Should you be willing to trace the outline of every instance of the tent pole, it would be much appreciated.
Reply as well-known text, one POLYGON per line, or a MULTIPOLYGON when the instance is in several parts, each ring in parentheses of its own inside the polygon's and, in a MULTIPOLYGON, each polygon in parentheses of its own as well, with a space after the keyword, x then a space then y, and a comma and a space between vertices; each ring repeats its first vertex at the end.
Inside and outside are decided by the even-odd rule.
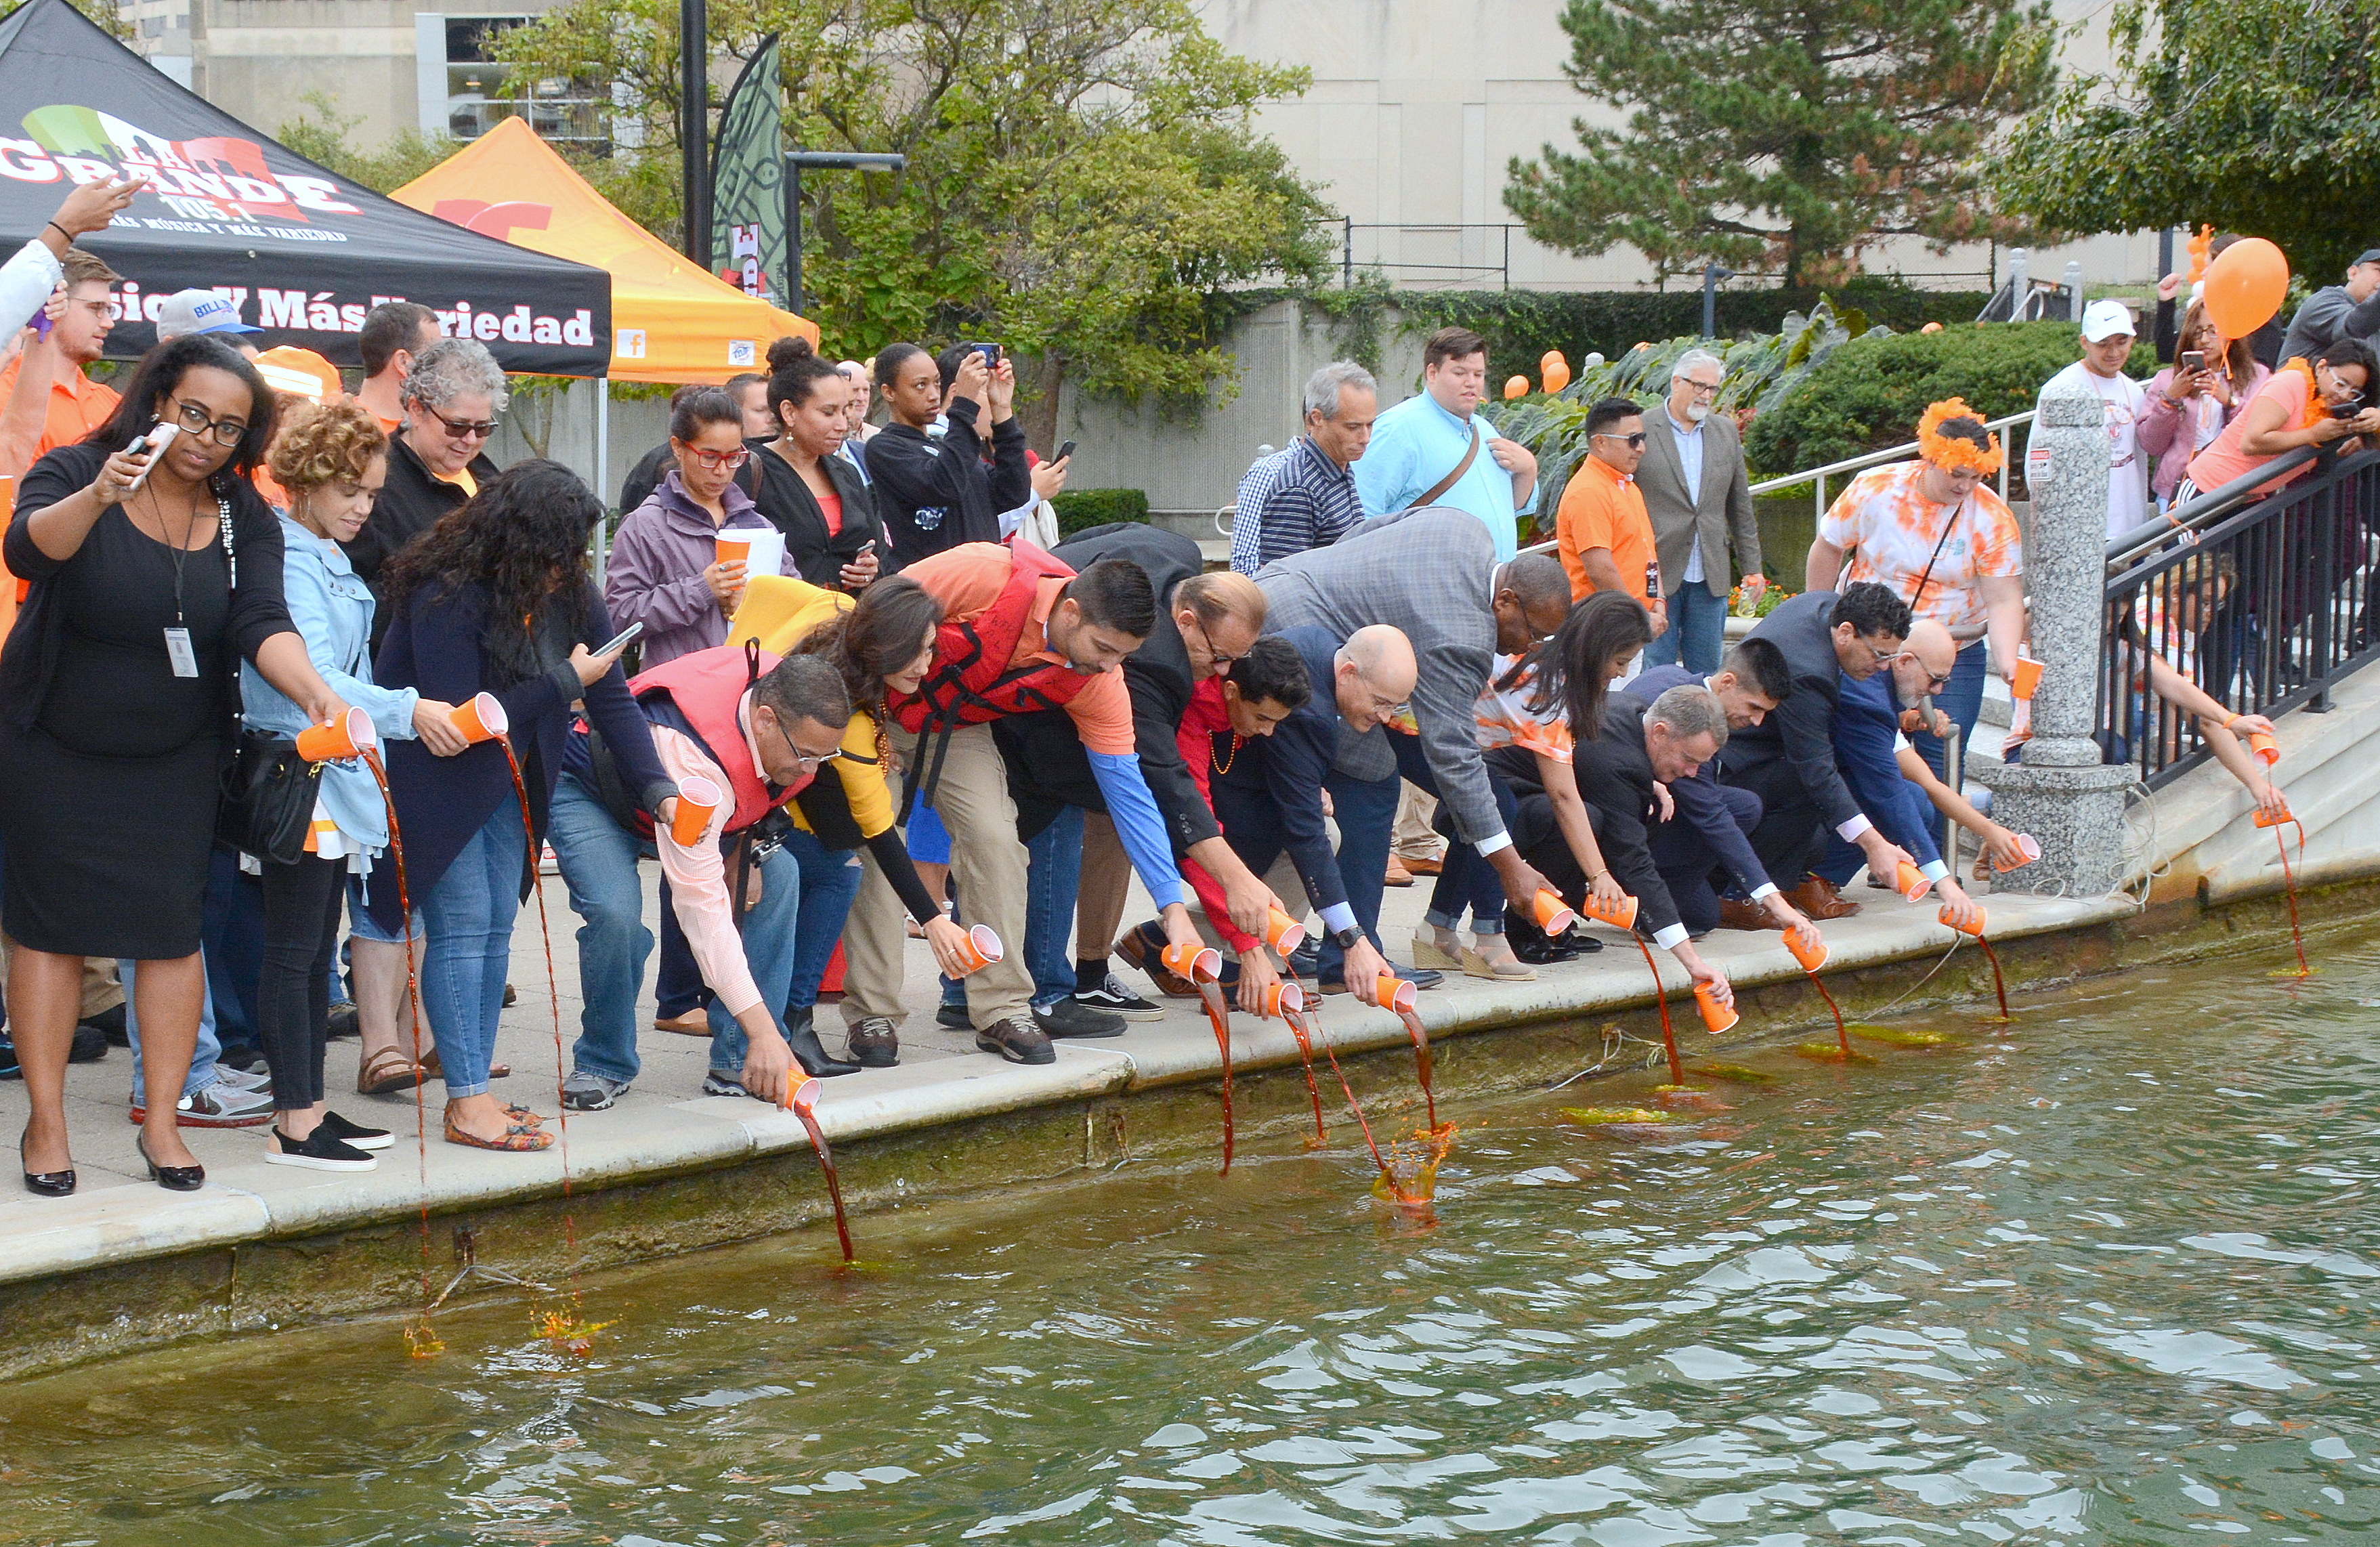
POLYGON ((599 527, 594 566, 594 579, 599 591, 605 582, 608 553, 611 539, 608 414, 608 376, 595 379, 594 409, 595 416, 594 446, 597 497, 608 516, 599 527))

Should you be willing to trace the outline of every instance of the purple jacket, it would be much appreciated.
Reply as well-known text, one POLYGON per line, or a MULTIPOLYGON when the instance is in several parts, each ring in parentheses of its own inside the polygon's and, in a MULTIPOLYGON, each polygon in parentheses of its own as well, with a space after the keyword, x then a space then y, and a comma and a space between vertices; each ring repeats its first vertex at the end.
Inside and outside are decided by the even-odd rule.
MULTIPOLYGON (((2146 405, 2136 431, 2136 443, 2139 453, 2155 457, 2151 484, 2159 499, 2170 499, 2198 449, 2188 418, 2167 396, 2176 370, 2169 366, 2160 371, 2147 386, 2146 405)), ((2216 427, 2217 433, 2236 417, 2272 374, 2268 367, 2256 362, 2244 387, 2235 393, 2232 402, 2216 427)), ((2211 396, 2202 400, 2190 400, 2194 414, 2198 401, 2220 408, 2211 396)))
POLYGON ((716 539, 720 530, 737 528, 773 530, 743 490, 731 482, 722 498, 727 518, 722 528, 685 493, 678 472, 674 468, 645 502, 621 520, 607 563, 602 599, 613 620, 620 628, 640 621, 647 630, 639 639, 642 668, 649 669, 690 652, 724 644, 728 623, 702 573, 717 560, 716 539))

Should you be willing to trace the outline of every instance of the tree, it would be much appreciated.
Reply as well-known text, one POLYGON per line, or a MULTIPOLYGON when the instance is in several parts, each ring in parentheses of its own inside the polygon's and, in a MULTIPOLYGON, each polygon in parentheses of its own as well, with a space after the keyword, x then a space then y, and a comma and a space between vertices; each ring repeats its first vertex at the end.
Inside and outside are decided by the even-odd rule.
MULTIPOLYGON (((1130 397, 1230 392, 1235 372, 1207 304, 1213 294, 1264 279, 1315 281, 1327 264, 1320 201, 1251 123, 1258 103, 1304 91, 1305 72, 1265 67, 1222 51, 1182 0, 740 0, 710 6, 714 48, 740 61, 771 30, 782 37, 789 138, 805 148, 901 152, 910 159, 903 174, 816 174, 803 182, 804 288, 830 350, 861 355, 893 340, 997 339, 1020 358, 1029 391, 1028 430, 1045 450, 1053 438, 1061 384, 1130 397)), ((588 81, 641 129, 642 150, 615 152, 607 195, 626 181, 622 207, 658 230, 675 227, 676 7, 666 0, 571 0, 496 41, 492 50, 516 69, 588 81)))
POLYGON ((2274 239, 2302 272, 2331 279, 2370 242, 2374 209, 2380 204, 2380 99, 2375 99, 2374 48, 2380 48, 2380 9, 2357 0, 2127 0, 2115 9, 2110 31, 2118 60, 2113 78, 2091 77, 2070 82, 2013 133, 1994 172, 2008 203, 2042 221, 2078 232, 2125 231, 2201 222, 2274 239))
POLYGON ((428 136, 414 128, 402 129, 378 150, 368 152, 356 148, 347 138, 361 116, 342 115, 330 94, 317 91, 299 98, 303 110, 297 118, 283 122, 274 131, 275 139, 294 152, 378 193, 387 194, 432 168, 458 147, 445 136, 428 136))
POLYGON ((1713 260, 1735 267, 1780 269, 1788 285, 1839 283, 1857 270, 1859 250, 1879 236, 1919 235, 1939 250, 1954 241, 2022 237, 2021 227, 1992 212, 1973 163, 1998 125, 2044 101, 2054 80, 2048 0, 1568 0, 1560 22, 1573 42, 1565 73, 1585 96, 1629 111, 1626 133, 1574 120, 1582 149, 1574 155, 1546 146, 1538 162, 1512 161, 1505 201, 1540 242, 1586 255, 1625 241, 1641 250, 1665 276, 1713 260))

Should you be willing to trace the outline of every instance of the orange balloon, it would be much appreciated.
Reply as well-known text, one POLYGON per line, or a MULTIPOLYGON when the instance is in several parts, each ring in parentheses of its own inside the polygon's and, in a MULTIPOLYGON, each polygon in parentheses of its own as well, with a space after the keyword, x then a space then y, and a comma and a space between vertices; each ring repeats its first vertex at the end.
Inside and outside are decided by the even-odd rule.
POLYGON ((1565 357, 1559 349, 1548 350, 1542 357, 1539 361, 1541 372, 1552 372, 1559 369, 1566 372, 1568 368, 1565 357))
POLYGON ((2277 314, 2286 298, 2289 275, 2289 266, 2281 250, 2268 239, 2250 238, 2234 244, 2214 259, 2205 272, 2203 299, 2207 318, 2226 340, 2246 339, 2277 314))
POLYGON ((1930 334, 1942 331, 1942 323, 1937 320, 1924 324, 1920 331, 1924 334, 1930 334))
POLYGON ((1524 375, 1515 374, 1508 379, 1503 389, 1503 396, 1508 400, 1517 399, 1528 393, 1528 379, 1524 375))
POLYGON ((1557 352, 1543 369, 1543 388, 1548 394, 1558 394, 1572 382, 1572 373, 1566 362, 1557 352))

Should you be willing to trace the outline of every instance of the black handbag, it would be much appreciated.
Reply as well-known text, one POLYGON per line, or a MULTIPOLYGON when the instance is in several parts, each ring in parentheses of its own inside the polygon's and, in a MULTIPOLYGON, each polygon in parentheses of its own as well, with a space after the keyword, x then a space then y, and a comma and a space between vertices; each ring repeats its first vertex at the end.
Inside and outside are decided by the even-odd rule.
POLYGON ((224 842, 264 861, 292 865, 301 860, 317 801, 322 765, 299 757, 290 738, 250 731, 243 732, 225 774, 216 834, 224 842))

